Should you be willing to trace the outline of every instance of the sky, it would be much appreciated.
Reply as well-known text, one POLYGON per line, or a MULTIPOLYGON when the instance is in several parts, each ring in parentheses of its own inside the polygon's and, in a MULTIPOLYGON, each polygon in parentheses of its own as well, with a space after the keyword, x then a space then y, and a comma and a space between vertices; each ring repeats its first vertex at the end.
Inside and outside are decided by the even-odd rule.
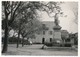
MULTIPOLYGON (((64 13, 64 14, 66 17, 59 17, 60 24, 59 22, 59 24, 62 28, 62 30, 66 30, 71 33, 75 33, 78 32, 78 24, 75 23, 75 17, 77 16, 74 15, 74 11, 75 13, 76 14, 76 13, 78 10, 78 3, 76 2, 64 2, 64 3, 60 5, 62 10, 64 13), (66 16, 66 15, 67 15, 68 16, 66 16)), ((42 12, 41 15, 41 20, 44 21, 54 21, 54 18, 50 18, 46 12, 42 12)))

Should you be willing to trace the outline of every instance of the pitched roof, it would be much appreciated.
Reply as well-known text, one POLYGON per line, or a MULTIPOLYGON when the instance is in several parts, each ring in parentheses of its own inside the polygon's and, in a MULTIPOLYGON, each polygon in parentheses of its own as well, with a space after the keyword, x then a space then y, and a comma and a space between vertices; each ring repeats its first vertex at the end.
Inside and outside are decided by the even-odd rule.
POLYGON ((61 26, 59 25, 55 25, 54 21, 42 21, 42 24, 45 24, 47 27, 55 29, 61 29, 61 26))

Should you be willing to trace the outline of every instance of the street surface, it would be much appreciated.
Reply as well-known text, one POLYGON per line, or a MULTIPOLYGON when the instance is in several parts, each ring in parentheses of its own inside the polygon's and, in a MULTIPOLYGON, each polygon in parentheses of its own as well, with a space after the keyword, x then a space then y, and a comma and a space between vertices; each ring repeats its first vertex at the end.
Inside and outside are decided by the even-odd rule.
POLYGON ((31 55, 40 56, 77 56, 78 54, 79 53, 75 50, 70 48, 64 47, 66 48, 62 47, 46 47, 45 49, 41 49, 42 45, 43 44, 37 44, 29 45, 25 45, 23 48, 20 44, 18 49, 17 47, 16 49, 16 44, 9 44, 8 47, 8 52, 6 53, 1 54, 4 55, 29 55, 33 56, 31 55))

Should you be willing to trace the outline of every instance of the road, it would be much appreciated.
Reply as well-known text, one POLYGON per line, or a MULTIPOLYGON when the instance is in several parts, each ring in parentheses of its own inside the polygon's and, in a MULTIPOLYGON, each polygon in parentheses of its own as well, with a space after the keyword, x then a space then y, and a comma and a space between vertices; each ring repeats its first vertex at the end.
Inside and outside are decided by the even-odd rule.
POLYGON ((45 49, 41 49, 42 45, 41 44, 27 45, 26 45, 23 47, 22 48, 20 44, 19 49, 18 47, 17 49, 15 44, 9 44, 8 47, 8 52, 1 55, 26 55, 35 56, 33 55, 38 56, 77 56, 78 54, 78 52, 70 48, 66 48, 52 47, 46 47, 45 49))

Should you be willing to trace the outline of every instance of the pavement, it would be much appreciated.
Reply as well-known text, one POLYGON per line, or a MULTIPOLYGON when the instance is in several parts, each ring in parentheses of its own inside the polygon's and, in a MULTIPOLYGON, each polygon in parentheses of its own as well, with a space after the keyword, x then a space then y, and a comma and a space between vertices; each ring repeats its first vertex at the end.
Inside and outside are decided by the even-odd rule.
POLYGON ((23 48, 20 44, 18 49, 17 47, 16 49, 16 44, 10 44, 8 45, 8 49, 7 53, 3 53, 2 55, 22 55, 35 56, 78 56, 78 51, 74 49, 69 47, 64 47, 66 48, 62 47, 46 47, 45 49, 41 49, 43 45, 39 44, 27 45, 26 44, 23 48))

